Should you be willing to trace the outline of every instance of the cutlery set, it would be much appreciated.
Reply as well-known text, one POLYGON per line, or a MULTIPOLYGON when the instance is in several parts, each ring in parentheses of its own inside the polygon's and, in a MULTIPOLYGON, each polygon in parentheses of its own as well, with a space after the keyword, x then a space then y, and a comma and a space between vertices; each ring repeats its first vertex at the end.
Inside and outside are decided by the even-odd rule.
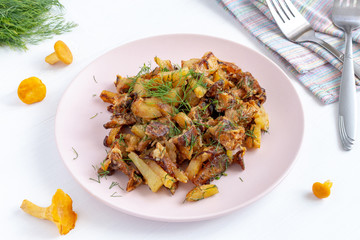
POLYGON ((339 115, 338 124, 340 137, 344 150, 351 150, 355 142, 357 127, 357 110, 356 87, 355 76, 360 78, 360 65, 353 62, 352 51, 352 31, 360 27, 360 0, 334 0, 332 16, 332 20, 335 25, 344 31, 345 35, 345 55, 323 40, 316 37, 315 32, 308 21, 307 21, 289 0, 266 0, 267 6, 279 28, 286 38, 295 43, 308 42, 316 43, 324 48, 343 63, 342 75, 340 84, 339 107, 339 115))

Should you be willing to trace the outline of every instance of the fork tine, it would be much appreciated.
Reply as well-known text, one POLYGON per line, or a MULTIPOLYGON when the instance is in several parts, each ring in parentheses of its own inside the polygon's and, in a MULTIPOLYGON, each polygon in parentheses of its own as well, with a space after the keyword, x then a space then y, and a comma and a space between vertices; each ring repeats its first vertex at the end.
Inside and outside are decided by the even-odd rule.
POLYGON ((278 3, 281 9, 289 20, 290 20, 291 16, 293 16, 291 13, 291 12, 287 6, 286 3, 283 2, 283 0, 277 0, 278 3))
POLYGON ((288 21, 289 19, 289 18, 283 10, 281 6, 280 5, 278 0, 272 0, 272 2, 278 13, 285 23, 287 19, 288 21))
POLYGON ((272 16, 273 16, 273 17, 275 21, 276 22, 280 23, 281 22, 285 23, 284 19, 283 19, 278 10, 274 4, 272 0, 266 0, 268 4, 267 4, 272 16))
POLYGON ((290 0, 284 0, 286 5, 287 5, 287 7, 291 13, 294 17, 301 17, 299 16, 303 17, 302 16, 300 13, 292 3, 290 0))

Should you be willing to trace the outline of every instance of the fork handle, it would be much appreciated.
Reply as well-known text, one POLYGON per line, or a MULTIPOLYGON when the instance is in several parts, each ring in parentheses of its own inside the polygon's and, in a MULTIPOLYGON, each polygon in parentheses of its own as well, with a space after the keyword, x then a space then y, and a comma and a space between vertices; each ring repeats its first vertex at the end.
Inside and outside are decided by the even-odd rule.
MULTIPOLYGON (((329 52, 338 59, 342 62, 344 62, 345 55, 343 53, 339 51, 331 45, 321 39, 318 38, 314 38, 314 42, 326 49, 329 52)), ((360 65, 355 62, 354 61, 353 66, 355 75, 359 80, 360 78, 360 65)))
POLYGON ((354 141, 356 134, 357 122, 356 91, 354 75, 354 69, 352 53, 352 43, 351 32, 345 32, 345 51, 343 68, 341 81, 340 85, 339 106, 339 116, 342 116, 344 121, 345 131, 346 135, 354 141))

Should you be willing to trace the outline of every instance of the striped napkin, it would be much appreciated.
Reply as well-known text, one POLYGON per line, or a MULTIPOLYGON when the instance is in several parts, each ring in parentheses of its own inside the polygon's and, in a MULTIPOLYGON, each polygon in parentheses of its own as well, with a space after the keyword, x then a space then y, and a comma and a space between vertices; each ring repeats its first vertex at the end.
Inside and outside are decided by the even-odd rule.
MULTIPOLYGON (((286 39, 276 25, 267 7, 265 0, 218 0, 243 26, 246 29, 269 49, 273 52, 276 57, 295 75, 298 80, 325 104, 332 103, 338 100, 342 63, 321 47, 313 43, 306 43, 296 44, 286 39)), ((331 16, 333 0, 292 0, 293 4, 310 23, 317 33, 318 37, 324 40, 332 45, 340 51, 344 51, 344 33, 332 24, 331 16)), ((354 50, 354 57, 355 61, 360 62, 360 35, 360 30, 353 32, 354 50)), ((359 85, 356 89, 360 90, 359 85)))

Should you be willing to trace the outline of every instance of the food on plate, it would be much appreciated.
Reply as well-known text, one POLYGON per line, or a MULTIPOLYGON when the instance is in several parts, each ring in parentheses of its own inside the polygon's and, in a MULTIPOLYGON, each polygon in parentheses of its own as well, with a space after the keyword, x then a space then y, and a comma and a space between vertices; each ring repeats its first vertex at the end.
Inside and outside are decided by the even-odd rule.
POLYGON ((218 193, 218 189, 216 185, 212 184, 207 184, 205 185, 197 186, 187 193, 186 198, 186 200, 191 202, 196 201, 203 200, 201 199, 207 198, 214 195, 218 193))
POLYGON ((65 193, 59 188, 54 195, 52 199, 52 204, 48 207, 40 207, 25 199, 22 203, 21 208, 23 211, 37 218, 49 220, 55 223, 58 228, 61 235, 65 235, 66 234, 75 227, 75 223, 77 219, 77 214, 73 211, 72 206, 72 200, 69 195, 65 193))
POLYGON ((126 190, 131 191, 142 184, 147 184, 154 193, 164 186, 174 195, 179 185, 190 182, 196 186, 192 189, 185 198, 189 201, 196 201, 215 194, 219 191, 215 185, 208 185, 215 179, 220 178, 231 164, 237 163, 245 170, 244 155, 248 148, 261 148, 261 133, 268 130, 269 126, 268 116, 263 106, 266 99, 266 92, 249 72, 244 72, 233 63, 220 60, 211 52, 207 52, 200 58, 194 58, 181 61, 181 66, 172 64, 170 60, 163 60, 156 56, 154 60, 157 65, 153 70, 150 66, 144 65, 138 74, 132 77, 122 77, 118 75, 115 82, 116 92, 103 90, 100 96, 103 101, 110 104, 106 109, 113 114, 110 120, 103 126, 110 131, 104 140, 104 146, 111 148, 98 171, 99 176, 110 175, 116 171, 120 171, 129 177, 126 190))
POLYGON ((55 52, 52 53, 45 58, 45 61, 50 64, 54 64, 60 61, 67 65, 71 64, 73 60, 73 56, 70 50, 66 44, 63 41, 59 40, 54 44, 54 48, 55 52))
POLYGON ((42 101, 45 98, 46 94, 46 87, 40 79, 36 77, 32 77, 25 79, 19 84, 17 93, 20 100, 25 103, 27 104, 31 104, 42 101))
POLYGON ((323 183, 317 182, 314 183, 312 187, 313 194, 320 199, 329 197, 331 192, 331 188, 333 184, 330 180, 328 180, 323 183))

